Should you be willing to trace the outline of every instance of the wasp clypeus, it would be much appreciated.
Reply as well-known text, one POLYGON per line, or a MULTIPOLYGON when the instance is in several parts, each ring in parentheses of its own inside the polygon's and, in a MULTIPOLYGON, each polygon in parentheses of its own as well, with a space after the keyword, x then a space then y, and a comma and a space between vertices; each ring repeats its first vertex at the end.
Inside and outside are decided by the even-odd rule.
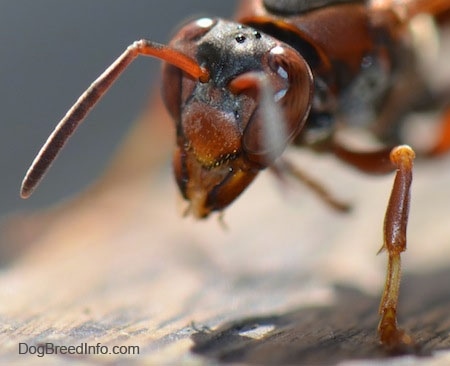
MULTIPOLYGON (((176 181, 194 216, 203 218, 215 211, 222 211, 241 194, 262 169, 270 167, 277 171, 291 173, 307 181, 296 168, 279 158, 289 144, 330 152, 348 164, 368 173, 386 173, 396 170, 395 178, 384 221, 384 241, 382 249, 387 251, 389 259, 385 286, 380 306, 379 337, 384 346, 394 349, 413 346, 413 339, 397 326, 396 316, 400 278, 400 255, 405 249, 413 165, 415 152, 409 145, 402 145, 401 128, 407 114, 420 108, 440 106, 442 111, 442 132, 428 155, 443 153, 450 149, 450 124, 449 91, 430 88, 420 68, 410 26, 418 16, 426 16, 437 29, 450 19, 450 0, 321 0, 311 1, 254 0, 242 2, 237 13, 237 22, 211 18, 199 19, 183 26, 167 46, 142 39, 133 43, 86 90, 57 126, 33 162, 22 184, 21 197, 29 196, 67 140, 90 110, 134 59, 139 55, 153 56, 164 61, 162 90, 163 100, 175 123, 176 145, 173 162, 176 181), (372 132, 385 146, 375 151, 355 151, 336 138, 337 132, 349 124, 357 124, 372 132)), ((330 197, 319 185, 308 183, 335 208, 346 209, 344 205, 330 197)))

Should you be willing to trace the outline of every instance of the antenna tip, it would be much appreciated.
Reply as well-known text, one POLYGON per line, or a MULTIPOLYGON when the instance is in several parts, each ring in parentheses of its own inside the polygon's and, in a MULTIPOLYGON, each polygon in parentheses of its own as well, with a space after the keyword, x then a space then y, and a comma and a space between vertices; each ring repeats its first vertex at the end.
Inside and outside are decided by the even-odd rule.
POLYGON ((20 196, 22 199, 26 199, 30 197, 33 191, 33 188, 28 186, 28 185, 25 178, 21 186, 20 192, 20 196))

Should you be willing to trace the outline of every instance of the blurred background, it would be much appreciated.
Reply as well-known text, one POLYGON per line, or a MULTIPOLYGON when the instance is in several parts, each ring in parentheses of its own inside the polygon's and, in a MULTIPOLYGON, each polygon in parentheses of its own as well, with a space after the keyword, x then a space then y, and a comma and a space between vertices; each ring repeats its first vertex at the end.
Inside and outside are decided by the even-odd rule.
POLYGON ((55 125, 78 97, 103 70, 133 41, 144 38, 163 43, 167 43, 179 25, 189 19, 201 16, 232 17, 236 1, 171 0, 167 1, 145 0, 124 1, 118 0, 79 0, 75 2, 63 2, 56 0, 18 0, 12 1, 0 0, 0 99, 1 111, 0 134, 0 218, 10 213, 44 207, 82 190, 101 174, 125 135, 148 101, 151 90, 157 85, 161 61, 141 57, 131 66, 89 116, 85 123, 71 140, 35 194, 25 202, 19 196, 19 189, 22 178, 35 155, 55 125))

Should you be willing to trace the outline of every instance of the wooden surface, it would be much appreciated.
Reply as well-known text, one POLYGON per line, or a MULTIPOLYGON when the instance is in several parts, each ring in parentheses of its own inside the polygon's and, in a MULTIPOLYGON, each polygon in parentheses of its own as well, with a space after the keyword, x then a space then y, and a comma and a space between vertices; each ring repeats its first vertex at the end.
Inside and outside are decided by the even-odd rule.
MULTIPOLYGON (((0 304, 0 363, 33 364, 113 364, 124 362, 135 364, 204 364, 234 362, 253 364, 365 364, 390 357, 378 345, 376 337, 377 308, 384 277, 385 255, 375 256, 381 245, 382 220, 393 176, 374 178, 356 174, 331 157, 318 157, 306 152, 289 152, 291 158, 327 185, 335 194, 353 205, 352 212, 344 215, 333 212, 296 181, 283 186, 266 171, 224 215, 226 227, 215 217, 199 222, 181 216, 182 207, 169 167, 172 132, 163 115, 152 115, 152 120, 161 122, 149 124, 147 116, 139 123, 105 177, 83 195, 42 212, 13 218, 4 224, 1 243, 0 304), (47 342, 63 346, 92 345, 136 345, 140 347, 140 355, 23 355, 18 354, 18 344, 39 345, 47 342), (152 148, 143 142, 154 135, 152 148)), ((398 364, 436 365, 450 361, 450 239, 449 210, 450 158, 417 165, 409 230, 409 250, 404 257, 405 275, 401 291, 400 322, 415 335, 421 349, 418 355, 408 355, 388 360, 398 364)))

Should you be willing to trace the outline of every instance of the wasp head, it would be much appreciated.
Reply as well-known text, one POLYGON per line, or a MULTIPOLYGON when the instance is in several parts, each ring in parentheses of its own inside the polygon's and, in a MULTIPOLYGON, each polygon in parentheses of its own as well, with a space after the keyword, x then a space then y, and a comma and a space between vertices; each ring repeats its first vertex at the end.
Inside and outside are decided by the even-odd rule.
POLYGON ((163 75, 163 99, 176 124, 177 142, 173 163, 176 179, 183 196, 191 203, 190 210, 196 217, 207 217, 210 212, 223 210, 250 184, 260 170, 272 164, 302 128, 309 111, 312 92, 312 77, 310 69, 304 60, 295 50, 256 30, 236 23, 202 18, 185 26, 174 38, 169 46, 196 60, 198 64, 209 72, 209 81, 199 81, 171 64, 165 64, 163 75))

